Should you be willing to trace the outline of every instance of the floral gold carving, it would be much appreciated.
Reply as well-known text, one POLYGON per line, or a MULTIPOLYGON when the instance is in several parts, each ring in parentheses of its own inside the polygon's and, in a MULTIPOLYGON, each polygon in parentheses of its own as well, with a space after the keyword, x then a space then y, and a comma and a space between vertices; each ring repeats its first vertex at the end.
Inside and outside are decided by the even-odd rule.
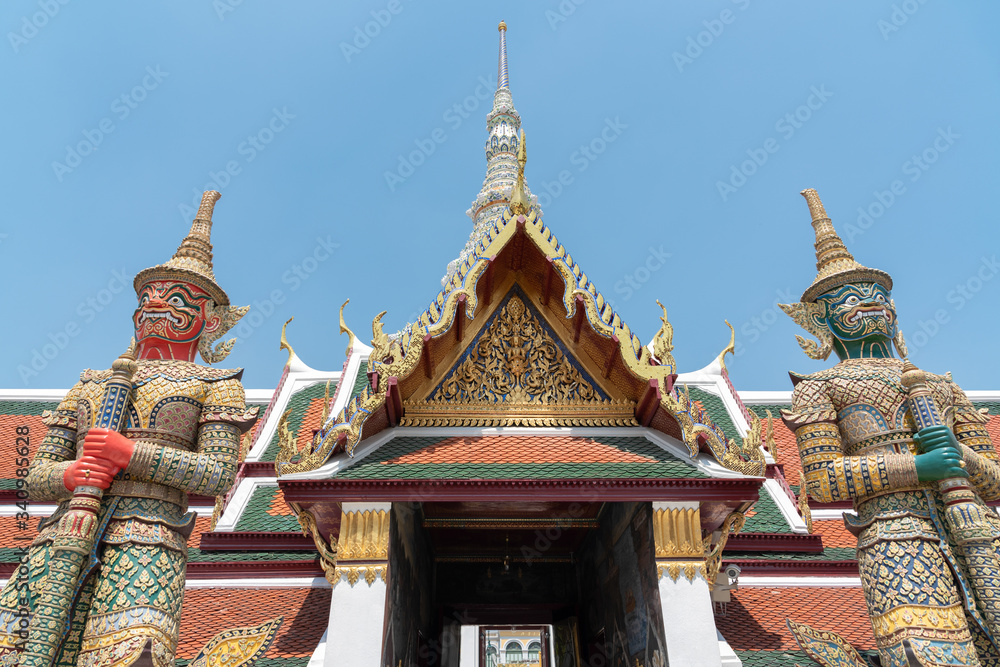
POLYGON ((535 314, 515 295, 509 299, 466 357, 443 381, 428 400, 407 405, 404 425, 512 425, 535 426, 575 425, 635 425, 634 408, 630 402, 606 400, 559 347, 535 314))

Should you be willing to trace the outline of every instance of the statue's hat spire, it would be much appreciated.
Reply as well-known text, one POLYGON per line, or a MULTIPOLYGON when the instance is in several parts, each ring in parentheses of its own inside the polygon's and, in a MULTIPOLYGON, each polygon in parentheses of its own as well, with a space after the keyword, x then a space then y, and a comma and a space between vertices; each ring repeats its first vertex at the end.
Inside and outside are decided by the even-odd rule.
POLYGON ((892 279, 888 274, 880 270, 866 267, 858 263, 846 247, 834 228, 831 220, 827 215, 816 190, 807 189, 800 192, 808 204, 816 237, 815 244, 818 274, 812 284, 802 295, 801 302, 814 302, 819 295, 849 283, 862 282, 872 282, 881 285, 888 290, 892 290, 892 279))
POLYGON ((180 280, 194 284, 209 293, 217 306, 229 306, 229 297, 216 282, 213 270, 212 245, 210 241, 213 209, 216 202, 222 195, 216 191, 205 191, 201 203, 188 235, 182 242, 171 259, 164 264, 148 268, 138 273, 135 278, 134 283, 137 294, 146 283, 158 280, 180 280))

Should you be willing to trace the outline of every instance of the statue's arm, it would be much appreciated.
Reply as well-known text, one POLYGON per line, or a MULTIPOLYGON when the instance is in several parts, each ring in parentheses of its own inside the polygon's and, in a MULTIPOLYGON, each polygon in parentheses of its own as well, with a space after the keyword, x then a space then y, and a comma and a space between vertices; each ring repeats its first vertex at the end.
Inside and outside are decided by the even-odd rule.
POLYGON ((61 501, 71 497, 73 492, 64 485, 64 475, 77 456, 76 448, 77 434, 77 405, 82 389, 82 383, 78 383, 70 391, 54 411, 45 413, 42 421, 47 427, 47 431, 35 454, 26 479, 26 488, 32 501, 61 501))
POLYGON ((917 486, 918 481, 914 456, 907 454, 874 454, 859 456, 846 456, 837 423, 837 413, 825 390, 825 382, 806 380, 799 383, 793 393, 791 410, 783 411, 783 418, 786 424, 795 434, 809 495, 816 501, 825 503, 848 500, 888 490, 917 486))
POLYGON ((215 497, 228 491, 234 481, 239 462, 239 449, 241 437, 256 421, 255 411, 246 410, 243 388, 238 379, 214 382, 200 419, 197 450, 192 452, 167 447, 141 440, 137 441, 126 471, 130 478, 155 482, 191 493, 215 497))
POLYGON ((983 500, 990 501, 1000 499, 1000 461, 986 426, 988 417, 978 412, 961 389, 952 383, 952 394, 954 398, 954 422, 953 431, 958 442, 969 478, 983 500))

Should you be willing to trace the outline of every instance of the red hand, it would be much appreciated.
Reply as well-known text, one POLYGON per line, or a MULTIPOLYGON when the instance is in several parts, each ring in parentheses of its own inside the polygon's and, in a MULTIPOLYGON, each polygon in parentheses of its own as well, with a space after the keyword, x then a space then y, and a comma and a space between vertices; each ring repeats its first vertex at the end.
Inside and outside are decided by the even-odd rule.
POLYGON ((120 469, 93 457, 86 455, 73 462, 64 474, 63 479, 64 486, 72 492, 78 486, 91 486, 106 490, 110 486, 113 477, 120 469))
POLYGON ((89 455, 104 462, 109 467, 113 466, 122 469, 126 468, 131 458, 136 444, 116 431, 103 428, 92 428, 88 432, 84 441, 83 451, 85 456, 89 455))

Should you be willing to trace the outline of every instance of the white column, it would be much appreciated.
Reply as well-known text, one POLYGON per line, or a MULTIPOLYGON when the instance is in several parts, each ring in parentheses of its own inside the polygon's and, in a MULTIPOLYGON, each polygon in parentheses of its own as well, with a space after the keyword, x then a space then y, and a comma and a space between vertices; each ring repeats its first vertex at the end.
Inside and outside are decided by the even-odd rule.
MULTIPOLYGON (((686 554, 679 554, 673 558, 657 557, 658 584, 669 664, 687 667, 722 667, 719 641, 715 621, 710 589, 702 573, 704 569, 704 554, 702 545, 697 544, 686 554)), ((653 502, 654 515, 659 510, 673 511, 699 509, 699 502, 653 502)), ((657 547, 665 546, 672 541, 676 544, 680 536, 666 534, 668 525, 653 533, 659 534, 657 547)), ((687 529, 693 535, 701 531, 697 525, 690 525, 687 529)), ((690 521, 697 523, 697 513, 690 521)))
POLYGON ((388 522, 391 503, 342 503, 341 532, 338 539, 338 563, 330 580, 333 586, 323 667, 377 667, 381 664, 384 627, 387 601, 388 522))
POLYGON ((324 661, 324 667, 378 667, 381 663, 384 618, 387 593, 386 583, 379 577, 370 585, 362 578, 352 587, 345 577, 333 587, 324 661))
POLYGON ((674 582, 665 571, 659 580, 659 587, 669 664, 690 667, 721 667, 720 648, 709 587, 698 572, 690 582, 682 573, 674 582))
POLYGON ((479 667, 479 626, 473 625, 462 625, 461 632, 460 667, 479 667))

